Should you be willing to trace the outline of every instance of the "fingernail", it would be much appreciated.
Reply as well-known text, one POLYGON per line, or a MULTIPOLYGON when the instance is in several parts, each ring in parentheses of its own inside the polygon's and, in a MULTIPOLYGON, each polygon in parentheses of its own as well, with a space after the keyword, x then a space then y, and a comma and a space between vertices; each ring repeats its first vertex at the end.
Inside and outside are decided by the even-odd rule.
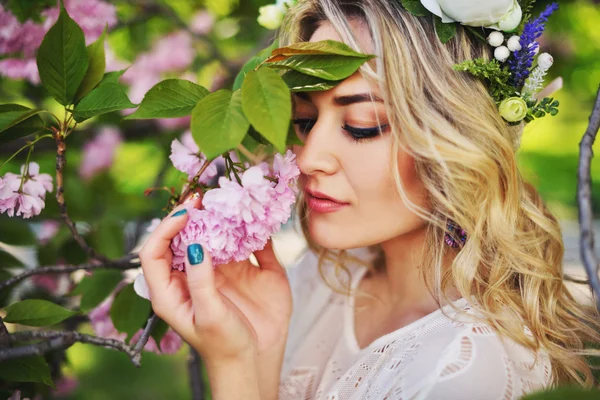
POLYGON ((187 209, 184 208, 180 210, 173 214, 171 217, 175 217, 183 215, 187 213, 187 209))
POLYGON ((195 243, 188 246, 187 251, 188 259, 191 265, 196 265, 202 263, 204 256, 203 250, 201 245, 195 243))

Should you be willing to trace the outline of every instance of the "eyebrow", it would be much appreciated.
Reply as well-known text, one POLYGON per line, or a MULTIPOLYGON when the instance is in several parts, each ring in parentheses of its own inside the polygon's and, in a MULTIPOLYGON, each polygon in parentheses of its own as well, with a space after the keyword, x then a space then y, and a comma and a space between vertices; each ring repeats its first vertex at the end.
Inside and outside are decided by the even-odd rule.
MULTIPOLYGON (((369 102, 374 101, 383 103, 382 99, 376 95, 371 93, 360 93, 356 94, 337 96, 333 99, 335 104, 341 106, 346 106, 352 104, 364 102, 369 102)), ((294 95, 308 102, 312 102, 310 96, 307 92, 295 92, 294 95)))

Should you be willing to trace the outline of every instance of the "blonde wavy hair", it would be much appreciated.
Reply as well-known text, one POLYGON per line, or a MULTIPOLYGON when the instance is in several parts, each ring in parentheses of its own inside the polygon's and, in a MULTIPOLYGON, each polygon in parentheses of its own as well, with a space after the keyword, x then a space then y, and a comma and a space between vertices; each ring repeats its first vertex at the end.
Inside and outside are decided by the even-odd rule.
MULTIPOLYGON (((559 224, 533 186, 526 182, 519 173, 515 154, 524 125, 510 126, 501 117, 483 81, 452 69, 453 64, 477 58, 489 60, 492 56, 490 47, 459 25, 457 35, 445 45, 436 36, 433 19, 413 16, 401 7, 399 0, 301 0, 288 13, 279 33, 280 46, 308 40, 322 21, 329 21, 346 44, 362 52, 349 24, 352 19, 364 20, 370 32, 376 57, 361 67, 360 74, 379 84, 384 99, 393 137, 393 165, 397 165, 398 151, 402 149, 414 157, 417 173, 427 189, 431 209, 424 209, 410 202, 404 190, 397 167, 392 170, 401 197, 409 209, 428 222, 427 236, 422 265, 423 278, 439 303, 451 302, 445 294, 448 288, 454 288, 465 298, 474 299, 485 319, 497 332, 534 351, 545 350, 552 360, 552 384, 576 382, 585 386, 593 386, 594 378, 585 356, 600 354, 587 346, 600 342, 600 316, 596 309, 578 303, 564 286, 562 261, 564 249, 559 224), (448 219, 454 221, 469 233, 466 243, 457 250, 443 244, 448 219), (449 251, 453 260, 450 268, 442 268, 449 251), (528 327, 533 336, 525 335, 523 325, 528 327), (508 317, 507 309, 515 313, 508 317)), ((322 260, 333 260, 337 274, 345 268, 347 253, 318 248, 310 239, 305 218, 301 218, 305 235, 322 260)), ((306 216, 306 209, 301 206, 301 217, 306 216)))

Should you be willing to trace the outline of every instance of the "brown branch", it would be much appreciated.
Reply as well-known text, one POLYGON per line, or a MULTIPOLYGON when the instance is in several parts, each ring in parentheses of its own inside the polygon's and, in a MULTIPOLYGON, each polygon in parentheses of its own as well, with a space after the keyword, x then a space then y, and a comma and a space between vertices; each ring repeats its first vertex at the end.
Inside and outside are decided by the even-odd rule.
POLYGON ((74 223, 68 214, 66 201, 64 195, 64 177, 63 175, 66 162, 66 142, 64 137, 60 133, 54 136, 57 145, 56 164, 56 198, 59 208, 61 217, 70 230, 74 239, 79 245, 91 258, 104 262, 108 262, 111 260, 100 254, 86 243, 84 239, 79 233, 74 223))
POLYGON ((140 364, 135 359, 135 354, 132 348, 124 342, 118 340, 102 338, 95 336, 72 331, 31 331, 17 332, 10 335, 11 342, 28 341, 42 338, 42 342, 17 347, 7 348, 0 348, 0 362, 16 358, 28 356, 42 355, 48 352, 59 349, 65 349, 77 342, 112 348, 125 353, 129 356, 135 366, 139 368, 140 364))
POLYGON ((594 293, 596 297, 597 306, 600 310, 600 281, 598 275, 598 259, 594 251, 593 223, 594 219, 592 208, 591 177, 591 162, 593 155, 593 145, 600 126, 600 87, 599 87, 594 107, 589 119, 589 124, 580 143, 580 150, 578 170, 578 182, 577 197, 579 213, 579 220, 581 236, 580 239, 580 255, 594 293))
POLYGON ((80 270, 113 269, 119 269, 124 270, 136 268, 140 266, 139 262, 131 263, 132 254, 121 259, 113 261, 109 261, 103 264, 90 263, 75 265, 65 265, 45 266, 26 271, 7 280, 0 283, 0 291, 21 281, 29 277, 40 274, 59 273, 68 273, 80 270))
POLYGON ((181 204, 185 202, 192 191, 192 187, 194 182, 197 182, 200 177, 205 171, 211 163, 212 161, 205 161, 201 168, 192 180, 193 181, 189 182, 181 196, 178 198, 180 199, 178 204, 181 204))
POLYGON ((200 356, 194 348, 190 346, 190 352, 188 358, 188 370, 192 395, 192 400, 203 400, 205 391, 202 373, 202 364, 200 356))
MULTIPOLYGON (((134 346, 133 350, 135 354, 134 357, 135 361, 139 363, 141 358, 141 353, 144 347, 148 341, 154 328, 156 324, 159 320, 158 316, 152 312, 152 314, 149 318, 145 327, 140 337, 134 346)), ((157 347, 161 347, 159 343, 157 343, 157 347)))

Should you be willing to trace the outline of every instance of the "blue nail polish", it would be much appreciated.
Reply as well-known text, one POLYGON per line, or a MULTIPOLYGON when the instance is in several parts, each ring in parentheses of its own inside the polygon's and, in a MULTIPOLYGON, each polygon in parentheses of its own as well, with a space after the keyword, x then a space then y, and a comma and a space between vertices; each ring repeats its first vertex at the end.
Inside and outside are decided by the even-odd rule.
POLYGON ((175 217, 183 215, 186 213, 187 213, 187 209, 183 208, 185 209, 182 209, 173 214, 172 217, 175 217))
POLYGON ((195 243, 188 246, 187 251, 188 259, 191 265, 196 265, 202 263, 202 262, 204 258, 204 253, 201 245, 195 243))

